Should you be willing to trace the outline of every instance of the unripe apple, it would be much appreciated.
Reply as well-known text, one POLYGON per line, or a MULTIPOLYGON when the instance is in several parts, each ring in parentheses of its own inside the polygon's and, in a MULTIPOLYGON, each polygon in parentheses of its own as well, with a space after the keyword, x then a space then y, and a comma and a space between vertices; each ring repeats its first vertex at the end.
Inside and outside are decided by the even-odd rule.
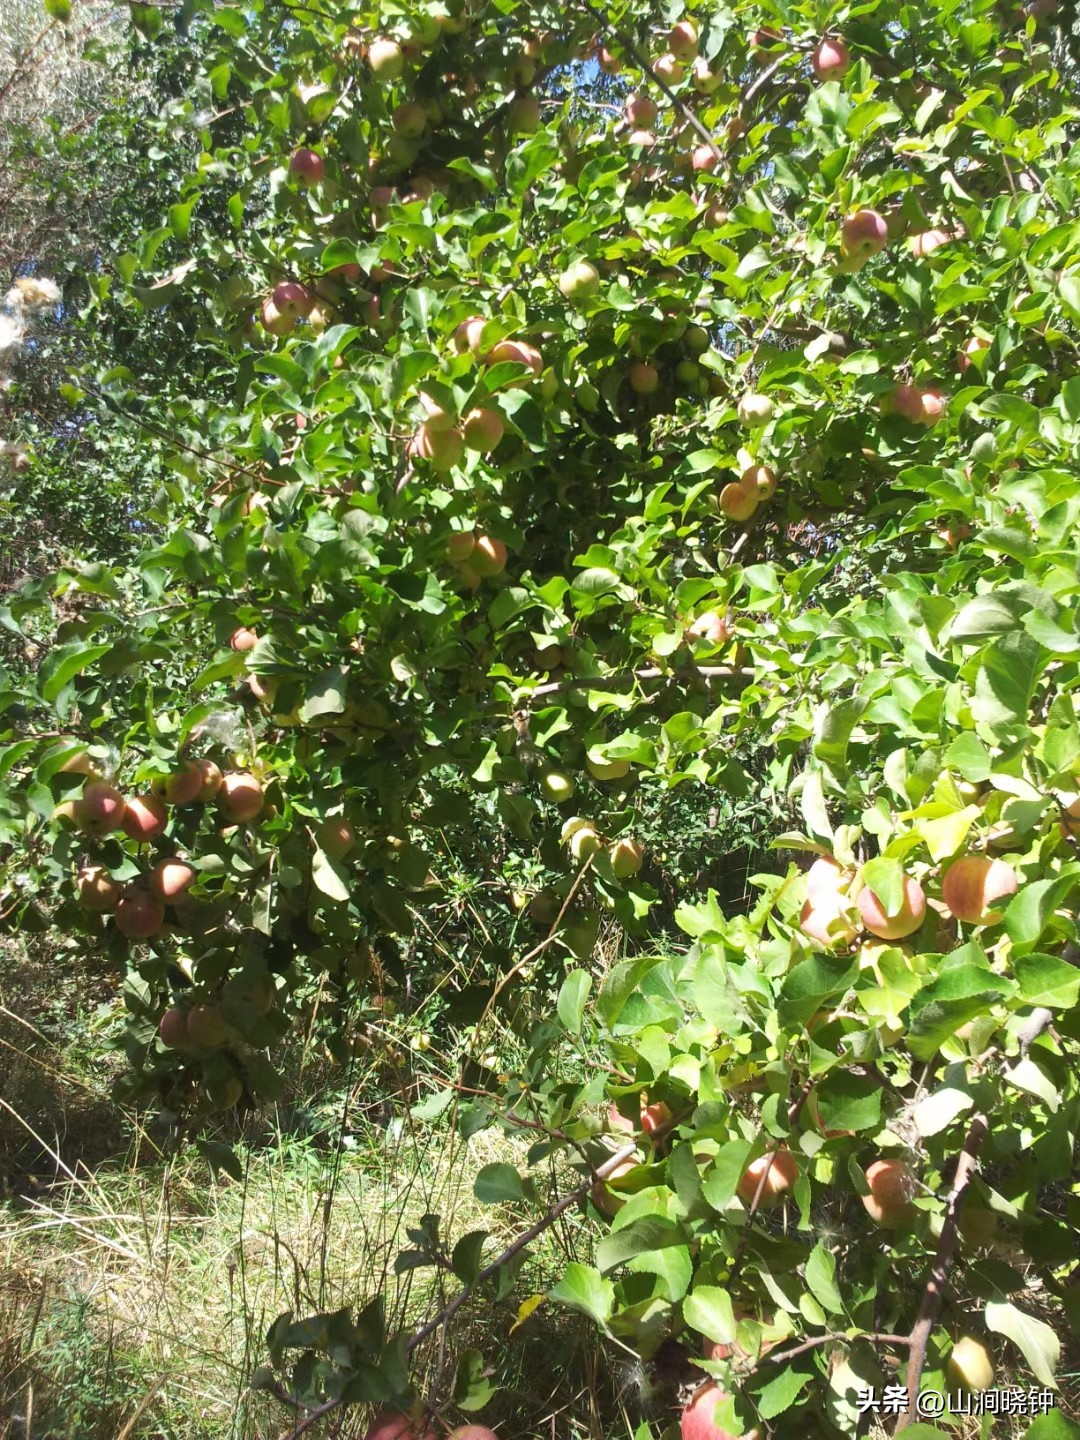
POLYGON ((475 549, 476 543, 475 533, 471 531, 453 533, 447 541, 446 552, 447 557, 452 563, 463 564, 468 561, 475 549))
POLYGON ((433 470, 445 472, 459 465, 464 455, 464 438, 458 429, 434 429, 425 421, 418 428, 410 444, 410 453, 427 460, 433 470))
POLYGON ((163 901, 141 885, 129 885, 124 887, 115 909, 115 922, 120 933, 129 939, 145 939, 156 935, 164 924, 165 910, 163 901))
POLYGON ((738 1185, 738 1194, 747 1205, 751 1204, 756 1193, 762 1174, 768 1171, 758 1208, 770 1208, 778 1203, 780 1199, 794 1184, 798 1176, 798 1166, 795 1157, 789 1149, 782 1146, 755 1160, 743 1172, 738 1185))
POLYGON ((703 56, 698 56, 693 63, 691 75, 691 82, 695 90, 704 95, 712 95, 719 87, 722 80, 721 76, 713 72, 707 60, 703 56))
POLYGON ((392 113, 391 122, 395 131, 407 139, 419 139, 427 128, 428 118, 423 106, 415 101, 406 101, 396 107, 392 113))
POLYGON ((123 796, 112 786, 102 781, 92 781, 84 786, 81 796, 74 804, 76 824, 83 833, 98 837, 111 833, 121 827, 126 806, 123 796))
POLYGON ((859 893, 857 901, 864 927, 878 938, 889 940, 902 939, 912 934, 921 927, 926 911, 925 896, 921 886, 913 877, 905 876, 903 883, 904 896, 900 909, 896 914, 888 915, 875 893, 868 887, 864 887, 859 893))
POLYGON ((403 70, 403 55, 400 46, 390 38, 380 37, 372 41, 368 48, 367 56, 373 75, 382 82, 390 82, 400 77, 403 70))
POLYGON ((750 519, 756 511, 759 502, 756 490, 746 487, 740 482, 730 482, 721 489, 718 501, 720 511, 726 518, 739 522, 744 522, 750 519))
POLYGON ((313 150, 303 147, 294 151, 290 159, 289 172, 301 185, 310 186, 321 182, 325 175, 325 164, 323 158, 313 150))
POLYGON ((744 489, 756 494, 759 501, 765 501, 773 497, 777 489, 778 479, 776 472, 769 467, 762 465, 749 466, 742 474, 739 483, 744 489))
POLYGON ((857 269, 874 255, 878 254, 888 242, 888 228, 885 220, 876 210, 867 209, 857 211, 844 220, 841 233, 841 253, 857 269))
POLYGON ((944 872, 942 886, 942 899, 953 917, 961 922, 977 925, 995 924, 1001 917, 1001 912, 993 909, 995 902, 1015 894, 1018 888, 1018 879, 1015 869, 1005 861, 984 856, 967 856, 956 861, 944 872))
POLYGON ((198 762, 186 760, 182 769, 169 775, 163 780, 155 783, 154 790, 162 795, 167 804, 177 806, 186 806, 198 801, 207 778, 198 762))
POLYGON ((905 1225, 914 1218, 915 1210, 911 1202, 917 1188, 915 1176, 905 1163, 896 1159, 881 1159, 872 1163, 864 1173, 870 1193, 861 1197, 866 1212, 882 1228, 896 1228, 905 1225))
POLYGON ((624 778, 630 771, 630 762, 625 760, 595 760, 586 756, 586 767, 591 775, 598 780, 605 781, 618 780, 624 778))
MULTIPOLYGON (((543 369, 543 359, 539 349, 523 341, 506 339, 497 343, 488 354, 485 363, 491 365, 506 362, 514 362, 528 366, 534 376, 539 376, 543 369)), ((526 383, 526 381, 517 381, 515 385, 526 383)))
MULTIPOLYGON (((100 778, 93 762, 84 748, 66 756, 58 768, 56 774, 78 774, 90 778, 100 778)), ((64 737, 69 743, 73 743, 70 737, 64 737)))
POLYGON ((821 40, 813 52, 811 58, 812 67, 818 80, 823 82, 841 79, 850 67, 851 61, 849 51, 842 40, 825 38, 821 40))
POLYGON ((710 340, 708 332, 703 326, 694 324, 687 327, 682 337, 682 343, 689 352, 694 355, 699 355, 703 353, 709 348, 710 340))
POLYGON ((591 825, 587 824, 574 830, 569 839, 569 846, 572 857, 577 863, 582 863, 591 856, 599 852, 603 842, 597 832, 591 825))
POLYGON ((256 818, 263 808, 264 798, 262 786, 254 776, 244 772, 231 771, 224 774, 218 797, 218 804, 227 820, 236 823, 248 823, 256 818))
POLYGON ((476 574, 482 577, 489 577, 501 573, 505 568, 507 557, 507 550, 505 544, 499 540, 484 534, 475 536, 474 548, 469 558, 469 564, 476 574))
POLYGON ((601 47, 597 54, 597 62, 600 69, 605 75, 615 75, 621 72, 622 66, 619 60, 609 51, 605 47, 601 47))
POLYGON ((168 1048, 173 1049, 182 1048, 188 1043, 187 1030, 187 1011, 179 1007, 172 1007, 164 1013, 159 1023, 158 1034, 163 1044, 168 1048))
POLYGON ((576 784, 572 776, 563 771, 557 770, 551 770, 544 774, 541 781, 541 788, 547 798, 559 804, 565 803, 572 798, 576 790, 576 784))
POLYGON ((713 644, 726 644, 731 637, 731 628, 726 613, 714 609, 705 612, 692 621, 688 628, 688 633, 694 637, 704 639, 713 644))
POLYGON ((103 866, 88 866, 79 870, 76 879, 76 887, 78 899, 81 906, 92 913, 103 914, 113 911, 122 894, 122 887, 103 866))
POLYGON ((702 218, 705 228, 711 230, 722 228, 730 223, 732 217, 729 211, 717 201, 707 207, 702 218))
POLYGON ((572 301, 579 301, 595 295, 600 285, 600 276, 595 266, 584 260, 578 260, 562 273, 558 280, 558 286, 563 296, 572 301))
POLYGON ((628 124, 635 130, 646 130, 654 124, 658 114, 658 108, 653 100, 647 96, 639 94, 633 94, 626 99, 624 110, 628 124))
POLYGON ((590 1198, 595 1208, 604 1215, 611 1219, 626 1202, 626 1196, 609 1188, 609 1182, 628 1174, 636 1168, 639 1162, 632 1157, 627 1157, 616 1165, 605 1178, 595 1181, 590 1191, 590 1198))
POLYGON ((147 881, 151 890, 159 898, 169 901, 184 893, 196 879, 196 872, 193 866, 183 860, 169 858, 159 862, 151 871, 147 881))
POLYGON ((738 418, 744 428, 751 429, 759 428, 768 424, 773 414, 773 403, 768 396, 748 391, 739 400, 737 408, 738 418))
POLYGON ((978 1392, 987 1390, 993 1382, 995 1370, 991 1356, 987 1348, 972 1336, 965 1336, 955 1343, 948 1359, 947 1370, 950 1380, 957 1386, 967 1391, 978 1392))
POLYGON ((195 1005, 187 1012, 186 1037, 187 1043, 198 1048, 209 1049, 218 1048, 225 1044, 228 1038, 228 1029, 217 1005, 204 1003, 195 1005))
POLYGON ((465 417, 462 427, 463 438, 466 448, 482 453, 489 453, 496 449, 503 437, 505 428, 502 418, 497 411, 488 407, 479 407, 471 410, 465 417))
POLYGON ((657 79, 670 86, 679 85, 685 77, 685 67, 672 53, 667 53, 658 58, 653 65, 653 71, 657 79))
POLYGON ((618 878, 630 878, 640 871, 643 861, 643 850, 640 844, 633 839, 623 838, 616 841, 609 850, 609 855, 612 871, 618 878))
POLYGON ((163 801, 151 792, 143 795, 132 797, 125 804, 121 827, 127 836, 141 843, 146 843, 165 832, 168 824, 168 813, 163 801))
POLYGON ((195 798, 199 803, 206 804, 215 797, 222 783, 222 772, 214 761, 204 757, 195 762, 200 774, 202 783, 195 798))
POLYGON ((329 817, 320 823, 315 832, 316 843, 324 853, 334 859, 341 859, 354 848, 356 837, 353 828, 341 817, 329 817))
POLYGON ((532 94, 524 94, 516 97, 512 102, 507 112, 506 118, 507 132, 512 135, 532 135, 538 130, 541 118, 539 101, 532 94))

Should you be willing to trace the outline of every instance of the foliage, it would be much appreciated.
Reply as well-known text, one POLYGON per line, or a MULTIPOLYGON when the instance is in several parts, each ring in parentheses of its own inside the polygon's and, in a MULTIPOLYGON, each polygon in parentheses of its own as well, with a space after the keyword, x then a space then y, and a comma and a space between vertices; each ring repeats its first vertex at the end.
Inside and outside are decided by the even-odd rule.
MULTIPOLYGON (((529 1165, 574 1160, 581 1186, 550 1207, 539 1178, 501 1162, 477 1173, 477 1199, 536 1212, 540 1230, 584 1196, 612 1222, 591 1265, 576 1257, 548 1299, 581 1310, 652 1366, 678 1356, 687 1385, 711 1375, 727 1432, 765 1423, 777 1435, 855 1433, 860 1387, 943 1382, 951 1338, 977 1328, 1054 1386, 1063 1328, 1077 1328, 1077 838, 1080 833, 1077 626, 1080 256, 1075 58, 1045 3, 837 6, 756 4, 699 13, 698 69, 656 55, 682 7, 626 6, 598 36, 598 12, 536 4, 526 28, 497 4, 354 13, 250 4, 242 12, 193 0, 184 10, 201 79, 158 123, 197 130, 200 153, 138 240, 91 289, 103 336, 129 328, 185 365, 87 369, 78 385, 153 436, 169 475, 145 518, 157 533, 134 562, 66 573, 61 617, 37 586, 9 605, 8 628, 59 624, 34 677, 0 691, 9 920, 41 924, 41 907, 123 974, 130 1095, 188 1117, 274 1099, 282 1082, 270 1060, 305 992, 343 1016, 383 981, 388 954, 424 927, 481 815, 518 854, 520 900, 543 936, 521 953, 516 931, 473 1006, 470 1044, 537 959, 559 987, 506 1088, 448 1037, 444 1082, 415 1112, 432 1123, 537 1130, 529 1165), (775 848, 820 860, 758 876, 751 906, 687 900, 675 914, 690 950, 660 958, 641 940, 661 898, 638 837, 662 797, 705 796, 783 818, 775 848), (602 972, 592 953, 604 913, 630 936, 626 958, 602 972), (101 775, 141 802, 150 829, 134 827, 101 775), (150 867, 172 856, 191 866, 172 891, 150 867), (836 72, 822 74, 822 33, 845 40, 836 72)), ((411 1357, 458 1312, 456 1303, 409 1337, 370 1295, 362 1307, 278 1320, 267 1339, 274 1372, 317 1418, 350 1403, 407 1403, 411 1357)), ((521 1251, 423 1225, 411 1237, 408 1265, 448 1270, 472 1293, 509 1294, 521 1251)), ((467 1350, 425 1397, 440 1411, 482 1409, 492 1387, 483 1362, 467 1350)), ((133 5, 136 28, 154 41, 162 11, 133 5)))

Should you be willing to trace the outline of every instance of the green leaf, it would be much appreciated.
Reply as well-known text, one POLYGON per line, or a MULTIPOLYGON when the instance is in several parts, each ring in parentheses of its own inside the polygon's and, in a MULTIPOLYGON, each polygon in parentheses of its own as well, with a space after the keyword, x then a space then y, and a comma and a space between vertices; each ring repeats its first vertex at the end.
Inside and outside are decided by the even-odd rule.
POLYGON ((807 1286, 826 1312, 835 1315, 842 1315, 847 1312, 836 1284, 836 1258, 824 1244, 818 1241, 807 1260, 804 1272, 807 1286))
POLYGON ((1079 878, 1076 874, 1068 874, 1060 877, 1038 880, 1022 886, 1009 903, 1005 912, 1004 927, 1015 948, 1023 952, 1033 947, 1043 934, 1055 912, 1075 889, 1079 878))
POLYGON ((1022 1440, 1080 1440, 1080 1426, 1056 1410, 1052 1410, 1036 1419, 1024 1433, 1022 1440))
POLYGON ((737 1325, 729 1292, 721 1287, 697 1284, 683 1302, 683 1318, 691 1328, 711 1341, 727 1344, 735 1342, 737 1325))
POLYGON ((350 897, 349 875, 339 861, 333 859, 320 849, 316 849, 312 862, 312 880, 317 889, 329 898, 338 902, 348 901, 350 897))
POLYGON ((985 1322, 988 1329, 1013 1341, 1020 1350, 1037 1380, 1044 1385, 1057 1389, 1056 1371, 1060 1358, 1060 1342, 1055 1332, 1048 1324, 1029 1315, 1008 1302, 989 1302, 985 1309, 985 1322))
POLYGON ((1032 1007, 1071 1010, 1080 1002, 1080 968, 1054 956, 1037 953, 1031 953, 1014 959, 1013 967, 1023 1001, 1032 1007))
POLYGON ((959 1116, 972 1108, 974 1104, 972 1096, 965 1091, 954 1087, 944 1086, 926 1097, 914 1108, 913 1119, 917 1131, 923 1138, 935 1135, 948 1128, 959 1116))
POLYGON ((884 909, 886 916, 896 916, 904 904, 904 868, 898 860, 881 857, 871 860, 863 867, 862 878, 864 883, 876 897, 884 909))
POLYGON ((339 715, 345 713, 347 680, 344 670, 339 666, 335 666, 318 677, 306 690, 305 697, 299 709, 299 715, 302 722, 307 724, 324 715, 339 715))
POLYGON ((813 1377, 812 1373, 805 1371, 801 1372, 789 1366, 772 1376, 765 1385, 756 1391, 756 1408, 761 1418, 767 1421, 783 1414, 792 1408, 805 1386, 813 1377))
POLYGON ((966 604, 957 615, 950 629, 950 637, 953 642, 968 643, 984 641, 996 635, 1007 633, 1016 629, 1019 623, 1015 610, 1015 601, 1011 605, 1001 596, 991 593, 978 596, 966 604))
POLYGON ((816 1088, 819 1111, 825 1129, 863 1131, 875 1129, 880 1125, 882 1092, 879 1087, 868 1087, 860 1076, 839 1069, 822 1077, 816 1088))
POLYGON ((976 677, 975 694, 971 703, 971 710, 976 719, 992 727, 1000 725, 1019 725, 1026 722, 1036 682, 1043 668, 1040 646, 1023 631, 1017 631, 994 642, 983 652, 976 677))
POLYGON ((1051 1113, 1056 1113, 1060 1105, 1062 1096, 1046 1072, 1032 1058, 1022 1058, 1004 1071, 1004 1078, 1007 1083, 1042 1100, 1051 1113))
POLYGON ((648 1215, 639 1218, 603 1237, 596 1248, 596 1262, 601 1273, 606 1273, 638 1255, 672 1246, 688 1244, 690 1238, 680 1224, 660 1216, 648 1215))
POLYGON ((578 970, 569 973, 561 986, 557 1002, 557 1011, 560 1021, 568 1032, 575 1035, 580 1034, 585 1007, 592 984, 592 977, 585 971, 578 970))
POLYGON ((113 649, 111 644, 89 644, 79 641, 56 647, 45 658, 40 666, 39 677, 43 699, 49 703, 54 702, 68 683, 77 675, 89 668, 113 649))
POLYGON ((71 0, 44 0, 45 13, 51 18, 65 24, 70 21, 72 14, 72 7, 71 0))
POLYGON ((605 1326, 614 1309, 614 1284, 604 1278, 595 1268, 576 1262, 569 1262, 560 1283, 548 1292, 549 1299, 587 1314, 600 1324, 605 1326))
POLYGON ((496 1204, 520 1201, 524 1195, 523 1183, 517 1170, 511 1164, 496 1162, 484 1166, 476 1175, 473 1188, 475 1197, 481 1204, 496 1204))
POLYGON ((480 1270, 483 1248, 489 1236, 489 1231, 471 1231, 460 1238, 455 1245, 451 1257, 451 1263, 454 1274, 466 1285, 473 1284, 480 1270))

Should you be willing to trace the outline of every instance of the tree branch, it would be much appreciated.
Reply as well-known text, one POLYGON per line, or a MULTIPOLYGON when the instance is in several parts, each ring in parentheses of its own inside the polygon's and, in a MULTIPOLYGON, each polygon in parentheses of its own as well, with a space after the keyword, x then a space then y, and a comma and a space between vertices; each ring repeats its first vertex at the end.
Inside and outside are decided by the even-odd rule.
POLYGON ((910 1336, 899 1335, 877 1332, 869 1332, 852 1336, 844 1332, 831 1332, 806 1340, 797 1345, 781 1351, 771 1351, 767 1354, 763 1354, 751 1369, 745 1373, 747 1377, 754 1374, 767 1365, 786 1362, 832 1341, 844 1341, 851 1343, 866 1341, 874 1344, 908 1346, 912 1343, 910 1336))
POLYGON ((961 1199, 977 1169, 979 1150, 988 1132, 988 1123, 985 1115, 979 1114, 972 1119, 957 1165, 952 1187, 948 1197, 945 1218, 931 1274, 923 1293, 919 1314, 911 1334, 911 1347, 907 1375, 907 1407, 900 1413, 895 1433, 899 1433, 916 1418, 916 1400, 925 1363, 929 1338, 940 1307, 949 1268, 957 1239, 958 1212, 961 1199))

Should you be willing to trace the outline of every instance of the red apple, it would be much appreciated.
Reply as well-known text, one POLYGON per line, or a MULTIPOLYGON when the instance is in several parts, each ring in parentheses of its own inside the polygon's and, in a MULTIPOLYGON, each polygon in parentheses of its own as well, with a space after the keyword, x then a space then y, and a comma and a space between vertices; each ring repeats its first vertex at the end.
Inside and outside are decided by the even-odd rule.
POLYGON ((858 927, 852 918, 846 896, 823 894, 816 898, 808 898, 800 913, 799 924, 802 931, 826 949, 832 949, 850 944, 857 937, 858 927))
POLYGON ((457 327, 453 336, 453 342, 459 353, 469 349, 478 358, 482 349, 481 335, 486 322, 482 317, 474 316, 461 322, 457 327))
POLYGON ((214 1004, 203 1003, 195 1005, 188 1011, 186 1025, 186 1043, 199 1048, 208 1049, 218 1048, 225 1044, 228 1038, 228 1030, 218 1006, 214 1004))
POLYGON ((427 1420, 414 1420, 410 1415, 396 1411, 384 1411, 372 1421, 364 1435, 364 1440, 438 1440, 438 1433, 427 1420))
POLYGON ((391 122, 395 131, 409 139, 419 139, 427 128, 428 118, 423 106, 415 101, 407 101, 398 105, 392 113, 391 122))
POLYGON ((668 50, 680 61, 691 61, 697 56, 699 39, 697 28, 692 21, 685 19, 674 24, 668 34, 668 50))
POLYGON ((993 924, 1001 917, 1000 912, 993 909, 995 902, 1015 894, 1018 888, 1018 877, 1013 867, 1002 860, 981 856, 968 856, 955 861, 943 874, 942 897, 946 906, 956 920, 975 925, 993 924))
POLYGON ((84 786, 81 796, 74 804, 74 813, 77 826, 85 834, 100 837, 119 829, 122 825, 126 806, 123 796, 112 786, 102 781, 92 781, 84 786))
POLYGON ((309 186, 321 182, 325 175, 325 164, 323 158, 313 150, 303 147, 294 151, 290 159, 289 171, 302 185, 309 186))
POLYGON ((658 109, 655 103, 649 97, 639 94, 633 94, 626 99, 624 108, 627 121, 631 128, 636 130, 647 129, 653 125, 658 115, 658 109))
POLYGON ((685 66, 672 54, 668 53, 659 57, 653 64, 653 72, 658 80, 669 86, 681 84, 685 74, 685 66))
POLYGON ((206 780, 200 762, 185 761, 183 769, 170 775, 163 781, 155 784, 155 790, 160 792, 168 805, 185 806, 198 801, 206 780))
POLYGON ((892 915, 887 914, 877 896, 868 886, 860 891, 857 901, 865 928, 879 938, 889 940, 902 939, 919 929, 925 916, 926 904, 924 892, 918 882, 910 876, 905 876, 903 883, 904 897, 899 911, 892 915))
POLYGON ((316 831, 316 841, 320 849, 331 858, 342 859, 355 846, 356 837, 353 828, 341 817, 331 817, 321 822, 316 831))
POLYGON ((488 407, 478 407, 470 411, 465 417, 462 428, 465 447, 483 454, 489 453, 498 447, 504 433, 504 423, 498 412, 488 407))
POLYGON ((196 872, 193 866, 182 860, 170 858, 158 863, 150 873, 148 881, 151 891, 161 899, 172 900, 186 891, 196 879, 196 872))
POLYGON ((726 613, 715 610, 709 610, 696 618, 688 627, 688 634, 706 640, 713 644, 726 644, 731 637, 731 627, 726 613))
POLYGON ((973 363, 978 365, 989 350, 991 341, 979 336, 971 336, 963 345, 957 355, 957 367, 961 373, 965 373, 973 363))
POLYGON ((852 268, 858 268, 874 255, 878 254, 888 242, 888 228, 885 220, 876 210, 864 209, 855 212, 843 221, 841 236, 841 251, 845 259, 851 262, 852 268))
POLYGON ((932 229, 913 235, 910 239, 909 243, 912 254, 918 258, 924 258, 956 238, 953 234, 942 229, 932 229))
POLYGON ((660 379, 659 373, 654 366, 646 362, 638 361, 629 370, 629 381, 632 391, 641 396, 653 395, 659 387, 660 379))
MULTIPOLYGON (((486 364, 491 365, 510 361, 527 366, 532 372, 533 376, 539 376, 543 369, 543 360, 539 350, 524 341, 505 339, 493 346, 486 358, 486 364)), ((516 385, 528 382, 520 381, 514 384, 516 385)))
POLYGON ((172 1007, 164 1013, 159 1023, 158 1034, 164 1045, 171 1049, 181 1048, 187 1044, 187 1011, 179 1007, 172 1007))
POLYGON ((76 879, 76 889, 80 905, 91 913, 102 914, 113 911, 122 893, 122 887, 103 866, 88 866, 79 870, 76 879))
POLYGON ((239 823, 248 823, 256 818, 262 809, 264 801, 262 786, 253 775, 243 772, 231 771, 224 775, 218 797, 219 805, 228 821, 239 823))
POLYGON ((741 481, 728 483, 721 489, 718 501, 720 511, 726 518, 739 522, 744 522, 750 519, 756 511, 759 502, 756 490, 743 485, 741 481))
POLYGON ((165 832, 168 824, 168 812, 162 800, 152 793, 133 797, 126 802, 121 827, 127 836, 141 843, 146 843, 165 832))
POLYGON ((476 535, 474 548, 469 558, 469 565, 477 575, 484 577, 496 575, 504 570, 507 559, 507 549, 503 542, 484 534, 476 535))
POLYGON ((711 145, 701 144, 692 151, 691 162, 693 170, 698 173, 710 173, 715 170, 719 162, 717 155, 711 145))
POLYGON ((842 40, 837 39, 823 38, 813 52, 811 58, 812 67, 818 80, 823 82, 842 78, 850 68, 851 62, 849 51, 842 40))
POLYGON ((785 1147, 780 1147, 754 1160, 743 1173, 738 1184, 738 1194, 748 1206, 752 1202, 763 1173, 767 1172, 759 1208, 770 1208, 779 1202, 780 1198, 793 1186, 798 1176, 798 1166, 794 1154, 785 1147))
POLYGON ((915 1211, 911 1201, 916 1191, 917 1183, 913 1174, 906 1164, 897 1159, 881 1159, 872 1163, 864 1172, 870 1193, 860 1198, 870 1217, 883 1228, 893 1228, 904 1225, 914 1217, 915 1211))
POLYGON ((214 761, 205 757, 194 762, 199 771, 202 782, 195 798, 200 803, 206 804, 215 797, 222 783, 222 772, 214 761))
POLYGON ((231 649, 238 653, 246 653, 253 649, 257 643, 258 639, 257 633, 246 627, 237 628, 231 635, 229 642, 231 649))
POLYGON ((133 884, 124 887, 115 909, 115 922, 120 933, 130 939, 146 939, 158 934, 164 922, 165 908, 161 899, 139 884, 133 884))
POLYGON ((715 1420, 715 1413, 718 1406, 729 1398, 716 1381, 708 1380, 696 1390, 680 1417, 680 1440, 739 1440, 731 1432, 721 1427, 715 1420))
POLYGON ((448 471, 460 463, 464 453, 464 441, 460 430, 434 430, 425 422, 418 428, 409 446, 410 453, 428 461, 434 471, 448 471))

